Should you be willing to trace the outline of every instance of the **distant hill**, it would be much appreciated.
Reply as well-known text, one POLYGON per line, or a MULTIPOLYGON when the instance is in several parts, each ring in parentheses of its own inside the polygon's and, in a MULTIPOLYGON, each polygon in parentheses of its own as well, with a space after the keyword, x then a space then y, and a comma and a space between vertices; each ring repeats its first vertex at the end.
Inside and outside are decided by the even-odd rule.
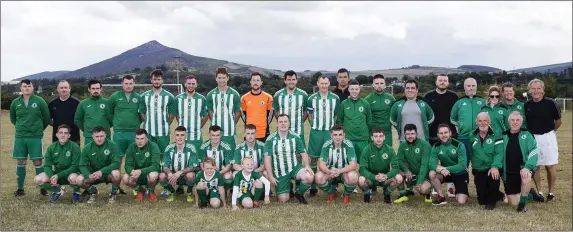
POLYGON ((487 66, 475 65, 462 65, 457 68, 468 72, 495 72, 500 70, 500 69, 492 67, 487 66))
POLYGON ((531 73, 536 72, 545 73, 549 71, 551 73, 556 72, 558 73, 565 70, 569 67, 573 66, 573 62, 565 62, 567 63, 563 63, 548 65, 533 67, 513 70, 510 72, 526 73, 531 73))
POLYGON ((46 78, 46 79, 50 79, 63 74, 70 72, 71 71, 67 71, 64 70, 60 71, 47 71, 30 75, 16 79, 14 80, 17 81, 25 79, 30 79, 30 80, 46 78))

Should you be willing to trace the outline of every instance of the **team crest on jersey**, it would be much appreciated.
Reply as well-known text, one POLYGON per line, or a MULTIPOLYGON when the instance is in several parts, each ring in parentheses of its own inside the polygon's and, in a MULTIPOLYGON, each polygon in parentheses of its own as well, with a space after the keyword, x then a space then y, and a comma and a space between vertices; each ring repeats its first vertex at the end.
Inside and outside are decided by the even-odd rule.
POLYGON ((521 137, 522 139, 526 139, 526 135, 522 135, 521 137))
POLYGON ((105 104, 100 104, 100 108, 103 109, 105 108, 105 104))
POLYGON ((358 108, 359 112, 363 112, 364 108, 362 107, 360 107, 358 108))
POLYGON ((105 151, 104 149, 104 154, 107 155, 111 154, 110 153, 110 152, 107 148, 105 151))
POLYGON ((420 149, 418 148, 417 149, 416 147, 415 152, 417 155, 420 151, 420 149))
POLYGON ((382 156, 383 159, 387 159, 388 158, 388 154, 386 153, 385 152, 382 156))
POLYGON ((69 152, 68 150, 65 155, 67 156, 65 157, 69 157, 71 154, 70 150, 69 152))
POLYGON ((503 114, 503 111, 501 110, 498 111, 499 114, 503 114))
POLYGON ((486 142, 487 144, 491 144, 492 143, 492 139, 487 139, 486 142))
POLYGON ((132 101, 133 103, 137 103, 138 102, 137 98, 133 98, 132 101))
POLYGON ((150 156, 149 152, 146 152, 145 155, 146 158, 150 156))
POLYGON ((425 103, 422 102, 420 105, 421 107, 425 107, 425 103))
POLYGON ((35 103, 34 102, 31 106, 33 107, 31 108, 37 108, 37 104, 35 103))
POLYGON ((480 105, 482 104, 481 101, 478 101, 477 104, 480 105))
POLYGON ((388 99, 386 99, 385 102, 386 104, 390 104, 390 100, 388 99))
POLYGON ((262 101, 261 100, 260 105, 265 105, 265 103, 266 102, 262 101))
POLYGON ((522 109, 522 107, 518 105, 517 108, 518 109, 522 109))
POLYGON ((452 149, 451 152, 452 154, 456 154, 456 150, 454 149, 452 149))

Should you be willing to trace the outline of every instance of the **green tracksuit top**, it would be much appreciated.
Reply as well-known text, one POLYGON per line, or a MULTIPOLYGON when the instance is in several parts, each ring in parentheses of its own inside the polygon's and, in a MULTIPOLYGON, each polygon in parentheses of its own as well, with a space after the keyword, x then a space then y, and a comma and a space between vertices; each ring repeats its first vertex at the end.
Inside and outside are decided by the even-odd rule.
POLYGON ((490 126, 488 133, 483 140, 479 134, 479 128, 474 131, 470 136, 470 144, 472 151, 470 159, 471 159, 472 169, 480 171, 485 171, 491 168, 502 169, 502 161, 504 154, 502 153, 503 149, 504 143, 501 133, 495 133, 493 129, 490 126))
POLYGON ((471 132, 473 132, 477 127, 475 120, 477 116, 481 111, 482 106, 486 105, 486 100, 478 96, 474 96, 471 100, 468 96, 464 96, 457 101, 454 105, 451 111, 450 116, 450 120, 454 125, 458 127, 458 138, 468 138, 471 132))
MULTIPOLYGON (((517 111, 522 115, 523 119, 522 128, 527 128, 526 125, 526 121, 524 109, 524 103, 516 99, 514 99, 514 103, 511 105, 508 104, 504 101, 501 102, 501 105, 506 107, 508 114, 509 114, 514 111, 517 111)), ((506 117, 507 123, 506 121, 507 125, 511 125, 509 123, 509 119, 507 118, 506 117)), ((509 127, 506 128, 509 129, 509 127)))
POLYGON ((438 159, 441 163, 441 166, 445 167, 450 173, 456 174, 460 174, 467 173, 466 168, 467 161, 465 149, 464 144, 459 141, 452 138, 444 143, 441 140, 433 146, 430 153, 429 168, 437 172, 437 165, 438 159))
MULTIPOLYGON (((526 168, 531 171, 536 170, 539 151, 537 147, 537 143, 533 135, 525 128, 521 128, 521 130, 519 133, 519 143, 521 152, 524 163, 519 166, 522 168, 526 168)), ((503 133, 503 141, 504 143, 502 151, 503 157, 503 167, 507 167, 506 160, 506 151, 509 140, 509 130, 504 132, 503 133)), ((506 168, 504 168, 502 176, 504 181, 506 177, 506 168)))
POLYGON ((359 171, 360 175, 364 177, 373 182, 375 181, 375 176, 381 173, 386 174, 388 179, 392 178, 399 173, 400 169, 399 161, 392 147, 384 144, 380 147, 378 147, 371 142, 368 146, 366 146, 362 152, 359 163, 359 171))
POLYGON ((81 101, 77 108, 75 115, 74 122, 83 133, 84 137, 92 137, 92 129, 98 126, 104 127, 107 137, 111 137, 110 131, 111 119, 106 108, 108 107, 108 99, 101 97, 91 97, 81 101))
POLYGON ((346 134, 346 138, 352 141, 370 141, 370 130, 372 123, 372 116, 371 112, 370 105, 367 101, 361 98, 355 100, 351 98, 342 101, 337 120, 338 125, 343 125, 344 131, 346 134))
POLYGON ((509 124, 508 120, 509 112, 505 106, 498 104, 493 107, 493 108, 488 105, 484 106, 481 108, 481 112, 485 112, 489 115, 491 122, 491 127, 496 134, 501 135, 502 132, 509 129, 509 124))
POLYGON ((102 178, 105 180, 110 173, 114 170, 119 169, 121 164, 121 159, 119 155, 119 150, 117 146, 112 140, 106 139, 102 145, 98 146, 95 141, 91 142, 84 146, 81 155, 79 163, 79 169, 81 173, 85 178, 89 178, 89 175, 95 172, 100 171, 103 173, 102 178))
POLYGON ((25 104, 22 95, 13 100, 10 106, 10 121, 15 127, 15 138, 34 137, 42 137, 45 129, 50 123, 51 119, 48 106, 44 99, 36 95, 32 94, 29 98, 28 105, 25 104))
POLYGON ((372 117, 372 124, 380 127, 387 131, 391 130, 391 123, 389 122, 390 118, 390 111, 392 106, 396 100, 392 95, 384 92, 380 94, 374 91, 372 92, 364 98, 370 105, 372 117))
POLYGON ((429 160, 431 149, 431 145, 425 140, 416 138, 414 142, 411 144, 407 141, 401 143, 399 147, 397 156, 400 163, 400 169, 405 172, 410 172, 417 176, 416 184, 422 184, 428 175, 429 169, 429 160))
POLYGON ((49 178, 51 178, 55 172, 58 178, 67 178, 70 174, 78 172, 78 166, 81 154, 80 147, 76 143, 71 141, 68 141, 62 146, 58 140, 50 145, 47 149, 45 154, 43 168, 44 166, 44 171, 49 178))
POLYGON ((141 148, 139 148, 136 143, 130 145, 126 152, 125 169, 126 173, 129 174, 134 170, 141 170, 141 176, 145 176, 152 172, 160 172, 160 157, 162 153, 156 143, 149 141, 141 148))
POLYGON ((115 132, 134 132, 135 129, 139 128, 142 122, 138 111, 140 107, 140 104, 144 104, 141 100, 141 95, 135 92, 132 92, 129 97, 126 96, 123 90, 115 92, 111 95, 108 101, 108 105, 106 108, 108 112, 109 116, 112 120, 112 124, 115 132))
MULTIPOLYGON (((416 97, 416 103, 421 112, 422 122, 424 126, 424 132, 426 140, 429 140, 429 126, 434 120, 434 114, 432 108, 420 97, 416 97)), ((395 102, 391 109, 390 117, 390 121, 395 128, 398 132, 398 137, 400 138, 403 132, 401 123, 402 121, 402 115, 403 105, 407 100, 405 97, 395 102)))

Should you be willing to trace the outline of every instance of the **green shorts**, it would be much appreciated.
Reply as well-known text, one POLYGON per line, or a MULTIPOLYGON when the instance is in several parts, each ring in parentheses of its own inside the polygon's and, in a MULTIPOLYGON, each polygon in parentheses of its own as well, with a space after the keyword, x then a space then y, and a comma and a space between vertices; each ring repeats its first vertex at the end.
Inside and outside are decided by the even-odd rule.
POLYGON ((290 187, 291 180, 295 180, 296 178, 297 173, 303 168, 301 164, 298 164, 298 165, 294 167, 292 171, 283 176, 278 177, 274 177, 276 178, 278 183, 276 189, 276 193, 277 195, 287 193, 291 192, 290 191, 290 187))
MULTIPOLYGON (((69 176, 64 177, 66 178, 58 178, 57 184, 62 185, 70 185, 69 180, 68 182, 68 178, 69 176)), ((58 174, 59 173, 54 173, 54 175, 58 174)))
POLYGON ((331 131, 326 131, 312 130, 311 128, 310 132, 308 146, 308 153, 309 157, 314 158, 320 158, 322 147, 327 140, 331 139, 330 132, 331 131))
POLYGON ((356 156, 357 160, 360 160, 360 156, 365 147, 367 147, 369 145, 369 141, 350 141, 352 142, 355 149, 356 156))
POLYGON ((253 200, 253 196, 254 197, 250 191, 246 192, 248 193, 243 193, 242 195, 237 198, 237 202, 240 204, 242 204, 243 199, 247 198, 251 198, 249 199, 253 200))
POLYGON ((221 196, 218 189, 210 189, 207 195, 207 198, 209 199, 218 198, 216 199, 221 199, 221 196))
POLYGON ((135 143, 135 132, 119 132, 119 131, 114 133, 112 139, 117 145, 119 149, 120 156, 123 157, 129 146, 133 143, 135 143))
POLYGON ((165 149, 170 143, 170 136, 156 136, 158 137, 153 136, 149 136, 149 141, 153 142, 157 144, 162 154, 164 153, 165 149))
POLYGON ((236 143, 235 136, 221 136, 221 141, 223 141, 231 146, 231 150, 234 151, 236 147, 236 143))
POLYGON ((43 143, 41 137, 29 137, 25 138, 15 138, 14 143, 12 158, 18 160, 25 160, 29 157, 30 160, 39 160, 43 159, 43 143))
POLYGON ((203 142, 202 140, 186 140, 186 143, 189 143, 195 146, 196 150, 199 150, 203 142))

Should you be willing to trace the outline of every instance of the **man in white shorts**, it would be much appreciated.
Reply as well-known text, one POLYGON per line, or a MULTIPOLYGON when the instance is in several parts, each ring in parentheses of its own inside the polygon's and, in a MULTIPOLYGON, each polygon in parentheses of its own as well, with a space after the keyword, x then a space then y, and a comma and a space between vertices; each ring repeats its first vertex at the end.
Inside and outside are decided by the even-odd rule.
MULTIPOLYGON (((562 123, 561 118, 561 113, 560 108, 554 99, 544 96, 544 82, 538 79, 534 79, 529 82, 528 87, 529 92, 533 98, 524 104, 525 114, 527 122, 527 129, 534 135, 539 151, 539 155, 537 163, 537 170, 534 176, 534 180, 537 190, 540 190, 541 181, 540 172, 542 167, 546 168, 548 180, 548 194, 546 197, 548 201, 555 199, 554 190, 556 178, 556 170, 555 165, 558 164, 558 147, 557 143, 556 132, 562 123)), ((538 193, 542 197, 542 191, 538 193)))

